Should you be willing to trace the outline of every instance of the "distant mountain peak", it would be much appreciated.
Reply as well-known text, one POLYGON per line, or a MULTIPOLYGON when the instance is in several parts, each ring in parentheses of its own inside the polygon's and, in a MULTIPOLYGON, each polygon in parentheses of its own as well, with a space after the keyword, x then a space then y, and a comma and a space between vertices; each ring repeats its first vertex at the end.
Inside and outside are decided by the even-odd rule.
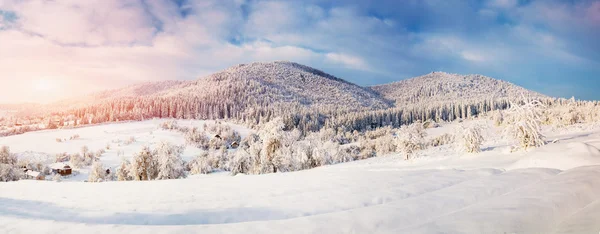
POLYGON ((429 103, 438 102, 446 102, 467 101, 493 99, 504 98, 519 98, 523 96, 536 97, 546 97, 538 93, 513 84, 509 82, 477 74, 462 75, 443 72, 432 72, 425 75, 395 82, 371 87, 383 97, 387 99, 395 101, 397 106, 425 102, 429 103))

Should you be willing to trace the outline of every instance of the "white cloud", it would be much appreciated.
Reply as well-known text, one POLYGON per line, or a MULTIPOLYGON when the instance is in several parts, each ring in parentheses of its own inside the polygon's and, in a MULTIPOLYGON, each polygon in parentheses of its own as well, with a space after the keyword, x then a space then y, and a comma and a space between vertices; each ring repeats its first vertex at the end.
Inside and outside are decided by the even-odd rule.
POLYGON ((365 61, 359 57, 340 53, 328 53, 324 56, 328 61, 346 66, 348 68, 354 69, 357 70, 369 70, 369 67, 365 61))
POLYGON ((486 60, 485 56, 477 52, 471 51, 463 51, 461 54, 463 58, 469 61, 474 62, 485 62, 486 60))

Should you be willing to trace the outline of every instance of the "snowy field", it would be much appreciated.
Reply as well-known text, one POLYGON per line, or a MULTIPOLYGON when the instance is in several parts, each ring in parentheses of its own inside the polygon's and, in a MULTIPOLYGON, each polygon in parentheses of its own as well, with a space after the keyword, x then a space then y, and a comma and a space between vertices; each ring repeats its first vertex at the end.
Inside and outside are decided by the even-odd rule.
MULTIPOLYGON (((600 230, 600 130, 590 128, 545 132, 554 143, 526 152, 509 153, 509 145, 500 139, 497 129, 490 127, 485 132, 484 152, 476 154, 460 154, 448 146, 427 149, 415 159, 406 161, 398 154, 295 172, 258 175, 243 175, 231 176, 226 173, 190 176, 186 179, 174 180, 85 183, 75 177, 66 182, 22 180, 17 182, 0 183, 0 233, 282 233, 584 233, 597 234, 600 230)), ((123 150, 126 156, 138 151, 145 144, 152 144, 164 140, 182 144, 184 138, 176 132, 157 130, 161 119, 143 122, 105 125, 76 129, 28 133, 23 135, 0 138, 0 145, 7 145, 20 156, 43 157, 43 153, 78 152, 84 144, 94 151, 111 143, 111 149, 100 159, 107 165, 118 166, 117 150, 123 150), (67 138, 74 134, 80 134, 80 140, 56 142, 55 138, 67 138), (118 141, 136 137, 136 143, 119 146, 118 141)), ((455 130, 454 123, 428 130, 431 136, 455 130)), ((199 153, 189 146, 183 154, 186 160, 199 153)), ((179 121, 180 125, 202 126, 203 121, 179 121)), ((238 126, 234 126, 244 136, 250 131, 238 126)))
MULTIPOLYGON (((125 123, 107 124, 88 127, 69 129, 39 131, 6 137, 0 137, 0 145, 10 146, 11 151, 21 158, 33 158, 42 160, 52 163, 57 153, 65 153, 72 154, 81 152, 83 146, 87 146, 92 153, 103 148, 106 152, 99 158, 106 168, 116 169, 119 165, 122 158, 130 159, 145 146, 153 147, 162 141, 166 141, 178 145, 185 145, 185 140, 183 134, 179 132, 160 129, 159 124, 170 120, 156 119, 146 121, 125 123), (73 135, 79 135, 78 139, 69 140, 73 135), (135 141, 127 143, 132 137, 135 141), (57 138, 62 139, 62 142, 57 142, 57 138), (111 149, 106 149, 108 144, 111 149)), ((204 123, 213 125, 216 121, 186 120, 177 120, 178 126, 191 127, 197 127, 202 131, 204 123)), ((191 160, 201 152, 199 148, 187 146, 181 157, 186 161, 191 160)), ((89 167, 77 170, 78 174, 64 179, 68 181, 82 181, 87 180, 89 167)), ((229 125, 243 137, 249 134, 251 130, 235 124, 225 123, 229 125)))

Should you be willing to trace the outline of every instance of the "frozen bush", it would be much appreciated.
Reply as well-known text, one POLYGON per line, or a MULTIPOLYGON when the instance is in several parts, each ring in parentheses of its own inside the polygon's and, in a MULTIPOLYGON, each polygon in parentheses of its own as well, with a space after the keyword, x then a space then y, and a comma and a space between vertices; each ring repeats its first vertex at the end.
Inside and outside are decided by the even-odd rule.
POLYGON ((70 160, 70 156, 65 152, 61 153, 59 153, 55 155, 55 162, 66 162, 70 160))
POLYGON ((126 140, 124 142, 125 145, 129 145, 136 142, 136 140, 134 136, 131 136, 126 140))
POLYGON ((507 112, 506 121, 506 126, 504 130, 504 135, 511 139, 515 140, 518 144, 516 149, 525 149, 541 146, 545 144, 544 137, 541 131, 541 112, 543 105, 537 101, 529 101, 522 105, 513 104, 507 112))
POLYGON ((233 176, 240 173, 249 174, 252 169, 253 168, 255 163, 255 159, 249 152, 245 150, 240 148, 241 149, 238 149, 229 163, 229 167, 233 176))
POLYGON ((378 156, 380 156, 391 153, 391 152, 395 152, 396 148, 395 142, 394 141, 394 137, 390 134, 382 136, 375 140, 375 150, 378 156))
POLYGON ((97 161, 93 163, 88 177, 88 182, 103 182, 105 179, 105 169, 103 168, 103 164, 99 161, 97 161))
POLYGON ((175 130, 179 128, 177 121, 173 120, 171 121, 166 121, 161 124, 160 127, 165 130, 175 130))
POLYGON ((460 134, 460 138, 459 149, 464 152, 469 153, 477 153, 481 151, 481 146, 484 140, 482 135, 480 126, 474 126, 468 127, 463 125, 459 127, 460 134))
POLYGON ((176 146, 169 143, 163 141, 157 147, 154 154, 157 159, 158 165, 158 174, 156 179, 162 180, 167 179, 176 179, 180 178, 185 177, 184 163, 181 157, 184 147, 180 146, 176 146))
POLYGON ((441 135, 433 138, 430 140, 429 141, 428 145, 434 147, 450 144, 454 143, 455 141, 455 136, 451 134, 447 133, 445 133, 441 135))
POLYGON ((16 165, 10 164, 0 163, 0 182, 4 182, 15 181, 19 180, 22 176, 21 170, 20 170, 14 166, 16 165))
POLYGON ((203 153, 199 155, 195 158, 189 163, 190 171, 191 174, 207 174, 212 172, 216 169, 213 167, 214 163, 212 158, 211 158, 207 152, 203 152, 203 153))
POLYGON ((193 128, 183 134, 186 141, 186 144, 189 145, 202 149, 207 150, 209 147, 209 143, 210 139, 207 137, 205 132, 203 131, 199 131, 198 128, 193 128))
POLYGON ((424 149, 424 138, 426 134, 423 128, 423 125, 419 123, 413 123, 415 124, 402 126, 402 128, 398 131, 397 142, 397 149, 404 155, 406 160, 410 159, 414 154, 416 152, 420 150, 424 149))
POLYGON ((71 154, 69 162, 70 166, 74 169, 78 169, 84 166, 84 160, 81 156, 80 154, 76 153, 72 155, 71 154))
POLYGON ((117 169, 117 173, 116 171, 118 181, 127 181, 132 180, 131 174, 130 173, 130 169, 131 165, 129 161, 124 158, 122 158, 120 166, 117 169))

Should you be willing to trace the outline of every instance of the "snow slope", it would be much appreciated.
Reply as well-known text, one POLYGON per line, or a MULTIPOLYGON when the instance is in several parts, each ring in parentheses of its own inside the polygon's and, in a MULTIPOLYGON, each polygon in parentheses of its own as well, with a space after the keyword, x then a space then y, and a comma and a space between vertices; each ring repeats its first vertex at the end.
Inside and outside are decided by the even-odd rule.
MULTIPOLYGON (((487 128, 484 152, 477 154, 460 154, 447 147, 432 148, 424 152, 415 160, 405 161, 398 154, 290 173, 230 176, 226 173, 192 176, 186 179, 165 181, 84 183, 80 182, 60 183, 45 181, 21 181, 10 183, 0 183, 0 233, 595 233, 600 231, 600 162, 596 149, 600 147, 600 129, 551 136, 558 142, 529 152, 507 153, 508 144, 495 137, 497 129, 487 128), (541 164, 528 164, 533 159, 543 159, 546 154, 550 158, 541 164), (566 157, 571 163, 553 160, 566 157)), ((455 130, 455 124, 447 124, 440 128, 428 130, 431 136, 455 130)))

